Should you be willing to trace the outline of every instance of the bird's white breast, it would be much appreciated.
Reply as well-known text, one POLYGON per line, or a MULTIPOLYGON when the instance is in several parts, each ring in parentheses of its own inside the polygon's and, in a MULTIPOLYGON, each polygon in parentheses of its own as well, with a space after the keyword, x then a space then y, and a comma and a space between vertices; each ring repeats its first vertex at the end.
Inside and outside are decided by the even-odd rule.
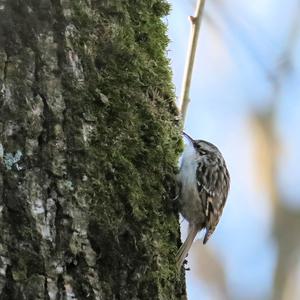
POLYGON ((182 159, 179 176, 182 184, 183 182, 185 186, 187 189, 189 185, 191 189, 193 187, 197 184, 196 180, 197 160, 198 155, 195 149, 191 143, 189 143, 185 145, 184 153, 183 151, 182 159))
POLYGON ((178 179, 181 186, 181 190, 179 200, 181 208, 181 212, 184 218, 193 223, 195 219, 201 218, 203 211, 202 204, 200 200, 197 185, 197 178, 196 173, 198 164, 199 156, 197 152, 191 143, 188 143, 185 147, 185 149, 182 156, 182 160, 179 174, 178 175, 178 179))

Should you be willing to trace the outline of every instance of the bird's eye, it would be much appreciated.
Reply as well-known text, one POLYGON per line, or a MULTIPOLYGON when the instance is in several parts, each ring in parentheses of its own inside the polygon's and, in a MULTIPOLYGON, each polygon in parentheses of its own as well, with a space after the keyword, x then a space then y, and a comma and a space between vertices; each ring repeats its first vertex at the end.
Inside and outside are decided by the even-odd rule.
POLYGON ((200 155, 206 155, 207 153, 207 151, 202 148, 199 144, 196 144, 196 148, 200 155))

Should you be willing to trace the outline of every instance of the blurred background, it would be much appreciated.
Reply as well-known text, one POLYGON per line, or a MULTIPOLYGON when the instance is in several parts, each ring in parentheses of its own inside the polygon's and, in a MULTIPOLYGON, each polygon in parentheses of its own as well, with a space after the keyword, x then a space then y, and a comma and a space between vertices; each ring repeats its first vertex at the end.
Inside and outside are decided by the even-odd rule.
MULTIPOLYGON (((187 284, 189 300, 227 299, 234 300, 278 299, 289 300, 300 300, 300 0, 207 0, 200 33, 190 96, 191 100, 184 129, 193 137, 207 140, 217 145, 221 150, 227 162, 232 181, 230 194, 220 222, 214 234, 206 246, 202 246, 202 234, 198 234, 188 258, 187 284)), ((190 23, 188 16, 193 15, 197 1, 170 0, 172 7, 171 15, 166 19, 169 29, 170 44, 168 53, 172 66, 177 95, 179 97, 190 32, 190 23)), ((182 240, 186 237, 187 223, 182 221, 182 240)))

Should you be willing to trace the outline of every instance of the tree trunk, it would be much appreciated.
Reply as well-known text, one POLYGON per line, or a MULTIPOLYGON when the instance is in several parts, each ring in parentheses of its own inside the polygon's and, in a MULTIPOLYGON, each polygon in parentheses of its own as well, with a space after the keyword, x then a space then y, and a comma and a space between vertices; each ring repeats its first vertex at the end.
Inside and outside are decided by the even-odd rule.
POLYGON ((180 130, 168 63, 164 53, 167 45, 166 29, 161 19, 170 7, 162 0, 101 0, 1 0, 0 5, 0 270, 0 299, 56 299, 180 299, 184 293, 184 285, 175 272, 175 255, 179 241, 179 226, 172 200, 177 159, 181 149, 180 130))

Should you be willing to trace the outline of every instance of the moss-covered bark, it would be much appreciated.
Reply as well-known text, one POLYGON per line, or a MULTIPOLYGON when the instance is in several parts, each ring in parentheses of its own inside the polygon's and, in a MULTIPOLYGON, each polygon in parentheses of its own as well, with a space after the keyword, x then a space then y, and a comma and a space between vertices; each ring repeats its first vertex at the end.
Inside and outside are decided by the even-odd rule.
POLYGON ((165 54, 167 44, 166 29, 161 19, 168 11, 169 5, 163 0, 72 1, 68 0, 2 0, 0 4, 0 235, 0 299, 180 299, 184 289, 175 272, 174 259, 177 247, 179 227, 172 202, 173 179, 181 146, 177 113, 175 107, 169 67, 165 54))

